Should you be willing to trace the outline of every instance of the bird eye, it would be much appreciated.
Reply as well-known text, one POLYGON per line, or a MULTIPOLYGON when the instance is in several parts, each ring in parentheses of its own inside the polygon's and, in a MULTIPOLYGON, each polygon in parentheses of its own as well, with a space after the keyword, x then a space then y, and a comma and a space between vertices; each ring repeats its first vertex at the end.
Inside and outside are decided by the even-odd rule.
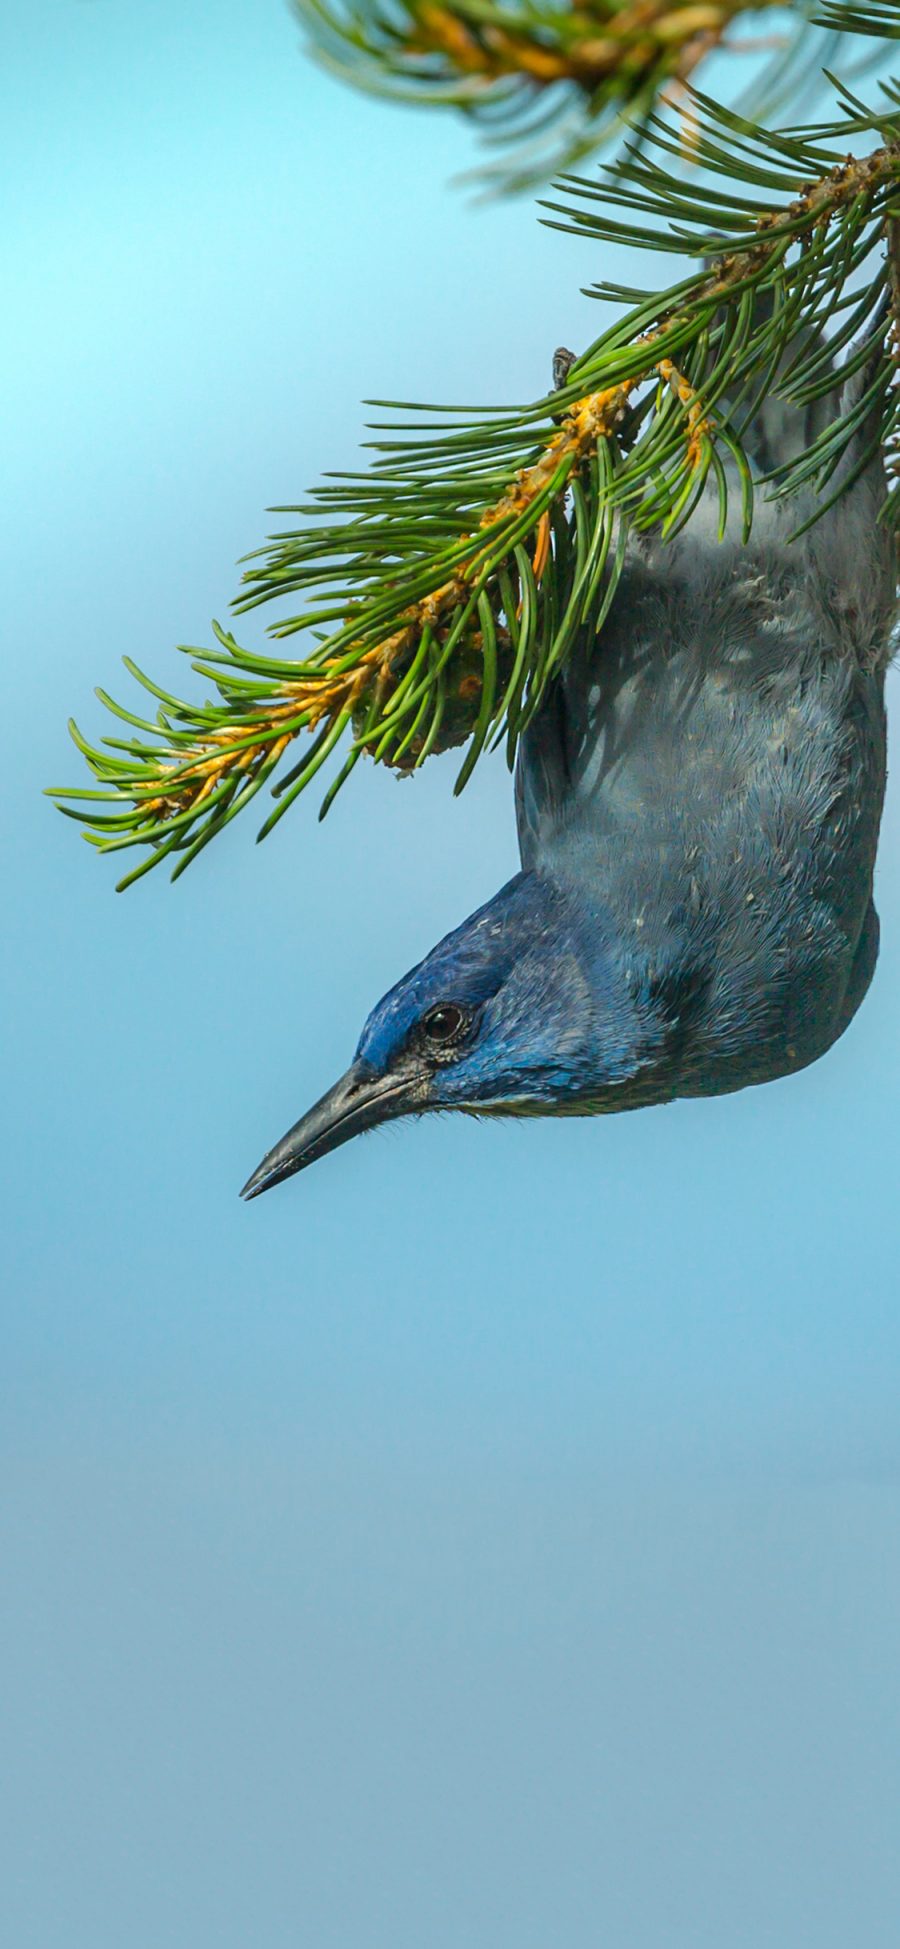
POLYGON ((453 1042, 468 1025, 469 1017, 460 1007, 454 1004, 443 1004, 432 1009, 422 1020, 422 1029, 430 1041, 445 1046, 453 1042))

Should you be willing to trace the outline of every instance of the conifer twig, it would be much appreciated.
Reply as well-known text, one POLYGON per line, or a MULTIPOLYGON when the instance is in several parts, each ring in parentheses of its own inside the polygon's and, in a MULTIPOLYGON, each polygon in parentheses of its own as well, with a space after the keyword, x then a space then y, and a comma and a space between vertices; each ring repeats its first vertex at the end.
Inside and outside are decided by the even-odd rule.
MULTIPOLYGON (((399 101, 457 107, 480 125, 492 147, 509 155, 476 173, 494 188, 519 190, 540 185, 559 169, 573 166, 622 129, 623 119, 636 129, 668 91, 679 92, 712 50, 729 45, 728 32, 734 21, 784 7, 779 0, 411 0, 409 0, 293 0, 307 32, 310 51, 324 65, 355 87, 399 101)), ((806 5, 797 3, 790 28, 757 43, 741 40, 740 53, 775 47, 778 55, 753 88, 753 113, 760 114, 790 73, 795 100, 806 82, 799 55, 810 23, 806 5)), ((812 70, 834 55, 834 35, 812 70)))
MULTIPOLYGON (((833 353, 852 345, 852 369, 874 370, 866 403, 881 407, 882 438, 889 442, 900 425, 894 352, 884 313, 897 296, 895 255, 886 263, 883 239, 900 224, 900 88, 889 83, 877 112, 842 96, 843 119, 832 126, 770 135, 697 95, 697 159, 709 180, 686 182, 666 164, 678 141, 666 124, 650 118, 655 157, 628 155, 597 182, 567 179, 574 204, 547 204, 551 223, 609 245, 626 231, 639 244, 699 257, 701 267, 661 293, 598 287, 597 296, 630 300, 628 311, 561 375, 563 386, 530 407, 461 417, 442 411, 432 427, 382 426, 370 474, 339 477, 296 513, 318 519, 277 537, 246 570, 240 611, 299 592, 307 606, 271 625, 277 639, 307 630, 316 639, 302 662, 252 653, 217 629, 218 650, 196 653, 195 668, 215 683, 219 699, 195 706, 172 697, 128 665, 161 706, 154 725, 103 699, 139 735, 93 747, 74 733, 97 778, 96 790, 58 794, 101 849, 151 848, 129 880, 171 853, 178 873, 266 782, 302 730, 314 739, 279 783, 267 833, 350 729, 351 743, 325 804, 364 752, 402 771, 467 740, 461 785, 486 742, 506 736, 509 752, 587 619, 598 628, 613 593, 629 526, 677 532, 712 476, 724 532, 730 492, 739 484, 745 534, 752 520, 753 481, 739 433, 740 415, 766 385, 800 404, 831 390, 835 381, 817 333, 828 318, 833 353), (847 155, 847 137, 879 141, 869 153, 847 155), (783 355, 801 337, 792 362, 783 355)), ((849 411, 770 481, 770 491, 786 495, 807 482, 827 483, 859 422, 849 411)), ((898 522, 900 489, 893 488, 884 517, 898 522)))

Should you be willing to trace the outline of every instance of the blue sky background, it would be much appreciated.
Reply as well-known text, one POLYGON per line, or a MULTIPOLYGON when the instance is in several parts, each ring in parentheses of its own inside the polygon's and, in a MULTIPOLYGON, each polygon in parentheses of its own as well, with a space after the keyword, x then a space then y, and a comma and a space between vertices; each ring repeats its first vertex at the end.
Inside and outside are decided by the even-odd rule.
POLYGON ((0 91, 5 190, 3 585, 6 617, 4 1273, 0 1370, 1 1939, 24 1949, 621 1949, 895 1949, 900 1908, 900 1352, 897 1161, 900 806, 891 788, 878 875, 884 946, 873 993, 844 1041, 814 1070, 764 1090, 617 1119, 497 1128, 451 1119, 399 1126, 350 1147, 249 1209, 235 1195, 249 1168, 349 1059, 365 1012, 386 986, 516 867, 510 781, 498 761, 452 801, 452 759, 407 784, 361 768, 322 828, 314 793, 257 852, 252 819, 237 822, 173 890, 160 872, 118 899, 113 875, 39 793, 80 773, 64 718, 100 729, 94 682, 123 694, 122 652, 174 687, 191 682, 176 642, 205 642, 238 582, 233 563, 325 469, 355 464, 365 395, 515 400, 544 390, 554 345, 584 346, 602 319, 578 285, 640 270, 538 227, 529 203, 473 211, 447 179, 474 158, 464 129, 354 98, 302 61, 296 25, 277 0, 37 0, 9 21, 0 91))

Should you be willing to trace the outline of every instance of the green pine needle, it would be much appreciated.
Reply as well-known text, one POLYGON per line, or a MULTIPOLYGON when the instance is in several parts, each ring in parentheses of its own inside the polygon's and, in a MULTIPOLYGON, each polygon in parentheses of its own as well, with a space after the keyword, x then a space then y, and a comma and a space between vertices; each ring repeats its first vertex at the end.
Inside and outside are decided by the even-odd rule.
MULTIPOLYGON (((729 47, 729 30, 737 23, 741 55, 753 50, 752 33, 759 15, 779 10, 777 48, 741 104, 745 111, 760 120, 787 99, 796 106, 823 66, 838 59, 838 34, 811 34, 810 0, 796 0, 786 26, 784 0, 585 0, 585 4, 565 4, 565 0, 293 0, 307 33, 309 50, 321 65, 362 91, 396 101, 457 108, 479 127, 495 158, 473 174, 488 190, 520 192, 542 187, 561 170, 573 168, 629 127, 642 140, 646 122, 667 89, 680 90, 714 49, 729 47)), ((771 38, 760 38, 760 48, 771 47, 771 38)))
MULTIPOLYGON (((896 356, 900 338, 900 274, 883 245, 900 228, 900 87, 886 83, 878 109, 868 110, 839 89, 841 119, 831 125, 766 134, 748 119, 694 94, 690 178, 675 133, 655 115, 648 119, 646 149, 633 149, 598 180, 569 177, 562 186, 568 201, 547 203, 550 223, 608 246, 621 237, 698 260, 696 269, 665 291, 629 292, 629 309, 570 367, 564 387, 528 406, 506 409, 394 408, 401 417, 376 426, 371 471, 331 477, 293 514, 292 526, 249 559, 237 611, 290 597, 293 609, 270 626, 277 644, 304 634, 304 655, 254 653, 216 625, 216 649, 186 652, 216 693, 204 703, 182 702, 128 664, 150 700, 146 717, 101 698, 127 732, 93 745, 72 729, 100 789, 55 792, 101 850, 149 849, 123 885, 167 857, 178 873, 268 784, 277 793, 268 833, 349 735, 326 805, 363 754, 406 772, 436 753, 465 743, 460 788, 484 747, 504 740, 508 755, 585 624, 597 629, 612 598, 630 528, 677 533, 711 478, 724 533, 730 498, 737 493, 743 534, 751 529, 754 484, 740 431, 767 390, 802 405, 832 388, 834 379, 818 333, 827 321, 830 351, 852 345, 850 369, 866 372, 862 397, 768 483, 768 492, 788 496, 804 485, 847 487, 839 464, 852 438, 858 467, 881 440, 890 451, 900 432, 896 356)), ((883 518, 900 520, 900 489, 893 487, 883 518)))

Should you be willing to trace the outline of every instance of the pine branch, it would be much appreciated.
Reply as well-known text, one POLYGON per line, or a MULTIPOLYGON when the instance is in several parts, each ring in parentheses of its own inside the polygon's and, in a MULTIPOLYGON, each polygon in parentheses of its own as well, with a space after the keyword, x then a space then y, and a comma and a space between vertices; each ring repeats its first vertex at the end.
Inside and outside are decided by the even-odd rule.
POLYGON ((895 0, 861 0, 860 4, 854 5, 852 0, 825 0, 813 23, 839 35, 860 34, 884 41, 900 38, 900 18, 895 0))
MULTIPOLYGON (((312 744, 280 780, 265 836, 350 730, 350 747, 322 808, 364 753, 401 771, 415 769, 431 754, 468 741, 459 789, 486 743, 506 739, 509 753, 587 618, 598 629, 613 594, 629 527, 677 533, 712 476, 723 533, 735 482, 746 536, 752 523, 753 481, 739 429, 766 388, 801 405, 833 389, 830 355, 853 343, 846 370, 866 370, 865 400, 831 421, 809 450, 771 477, 768 491, 786 496, 806 484, 827 485, 863 416, 889 446, 900 428, 896 357, 896 265, 883 246, 900 221, 900 87, 889 85, 876 112, 841 94, 842 120, 828 127, 770 134, 696 95, 695 160, 705 176, 689 183, 667 165, 679 144, 664 122, 650 118, 651 155, 634 151, 596 182, 568 179, 573 205, 547 204, 553 224, 608 244, 621 238, 700 259, 697 270, 660 294, 596 287, 597 296, 629 299, 631 308, 568 369, 562 389, 525 408, 478 413, 422 407, 438 419, 381 427, 371 472, 337 477, 294 514, 309 518, 251 558, 237 610, 298 594, 304 606, 270 626, 278 639, 309 631, 314 643, 301 662, 254 654, 217 629, 218 651, 190 652, 219 695, 199 707, 167 695, 129 664, 160 705, 155 724, 102 700, 139 735, 93 747, 72 730, 99 783, 96 790, 58 793, 100 849, 151 848, 123 885, 172 853, 176 876, 269 779, 301 731, 313 732, 312 744), (860 146, 881 137, 870 154, 846 155, 848 135, 860 146), (827 357, 816 337, 826 320, 832 328, 827 357)), ((883 517, 900 526, 899 483, 891 493, 883 517)))
MULTIPOLYGON (((491 188, 516 191, 543 186, 558 171, 572 167, 628 125, 637 132, 663 96, 679 102, 685 84, 712 50, 729 46, 728 31, 734 22, 778 7, 784 16, 784 0, 587 0, 580 6, 561 0, 293 0, 308 33, 310 50, 320 63, 359 89, 405 102, 455 107, 478 124, 493 148, 507 151, 505 159, 476 172, 491 188)), ((807 78, 837 56, 836 43, 820 46, 811 64, 807 57, 808 6, 794 0, 791 25, 776 36, 777 54, 742 107, 759 118, 787 91, 796 103, 807 78)), ((740 40, 741 54, 754 51, 754 41, 740 40)), ((772 39, 759 40, 759 50, 773 46, 772 39)))

